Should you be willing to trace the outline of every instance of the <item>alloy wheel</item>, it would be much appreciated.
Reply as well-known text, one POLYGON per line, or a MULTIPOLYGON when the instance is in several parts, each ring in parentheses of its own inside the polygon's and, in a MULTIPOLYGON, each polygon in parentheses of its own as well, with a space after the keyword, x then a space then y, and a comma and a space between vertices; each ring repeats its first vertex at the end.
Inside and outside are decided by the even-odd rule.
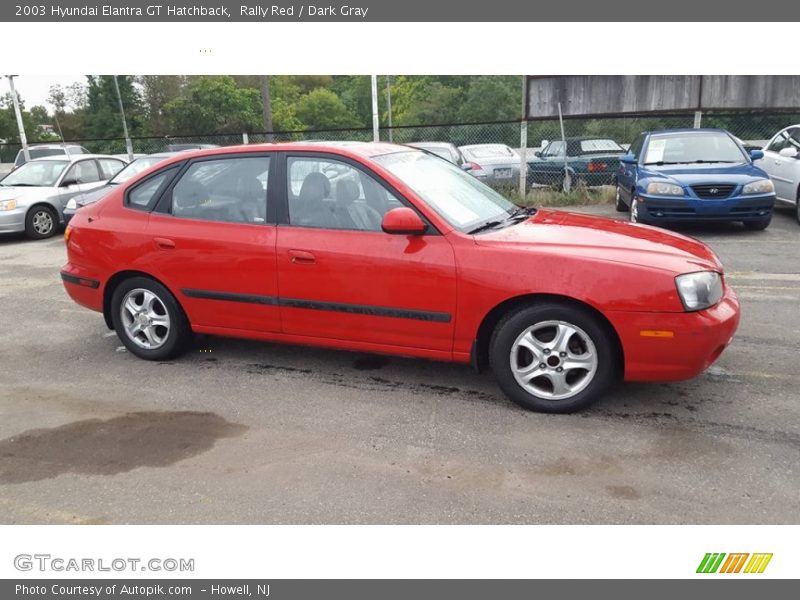
POLYGON ((120 315, 126 334, 132 342, 143 349, 152 350, 159 348, 165 344, 170 331, 170 318, 164 302, 152 291, 141 288, 137 288, 128 292, 123 299, 120 308, 120 315))
POLYGON ((54 225, 54 221, 52 215, 48 210, 40 209, 35 212, 31 220, 32 226, 38 235, 43 236, 47 236, 52 232, 54 225))
POLYGON ((570 398, 584 390, 592 381, 597 371, 598 363, 598 355, 595 344, 587 333, 576 325, 560 320, 541 321, 524 330, 512 344, 509 358, 512 373, 518 384, 532 395, 548 400, 562 400, 570 398))

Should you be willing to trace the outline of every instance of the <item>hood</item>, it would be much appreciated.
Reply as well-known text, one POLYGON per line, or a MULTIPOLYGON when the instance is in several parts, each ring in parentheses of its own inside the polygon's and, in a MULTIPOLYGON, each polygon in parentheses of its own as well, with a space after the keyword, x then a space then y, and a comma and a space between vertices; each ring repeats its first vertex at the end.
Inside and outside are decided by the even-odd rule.
POLYGON ((56 195, 56 188, 49 187, 5 186, 0 186, 0 200, 16 199, 19 205, 25 206, 37 201, 49 198, 56 195))
POLYGON ((110 193, 117 186, 106 184, 106 185, 91 191, 80 194, 75 197, 76 205, 79 206, 83 206, 94 203, 100 200, 110 193))
POLYGON ((642 176, 653 179, 666 179, 681 185, 714 184, 714 183, 745 184, 757 179, 769 178, 767 174, 760 168, 750 163, 730 164, 718 163, 710 164, 674 165, 659 166, 655 165, 649 165, 642 168, 642 176))
POLYGON ((529 219, 516 225, 474 236, 475 242, 480 245, 500 244, 510 246, 528 247, 532 250, 560 255, 581 256, 609 262, 632 264, 667 271, 677 274, 702 270, 722 270, 721 264, 711 249, 698 240, 658 228, 605 218, 569 212, 541 209, 529 219))

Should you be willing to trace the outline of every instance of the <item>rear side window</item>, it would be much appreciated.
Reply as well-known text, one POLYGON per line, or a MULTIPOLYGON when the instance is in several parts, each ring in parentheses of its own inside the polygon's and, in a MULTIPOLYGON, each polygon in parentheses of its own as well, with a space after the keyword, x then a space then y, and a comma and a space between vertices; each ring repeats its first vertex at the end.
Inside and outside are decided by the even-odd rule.
POLYGON ((169 183, 177 172, 180 167, 176 165, 158 173, 138 184, 127 193, 125 203, 129 208, 146 211, 151 210, 155 204, 162 191, 169 183))
POLYGON ((261 224, 266 223, 267 195, 270 161, 269 156, 247 156, 198 161, 192 164, 181 177, 172 190, 171 212, 175 217, 202 220, 249 224, 261 224))

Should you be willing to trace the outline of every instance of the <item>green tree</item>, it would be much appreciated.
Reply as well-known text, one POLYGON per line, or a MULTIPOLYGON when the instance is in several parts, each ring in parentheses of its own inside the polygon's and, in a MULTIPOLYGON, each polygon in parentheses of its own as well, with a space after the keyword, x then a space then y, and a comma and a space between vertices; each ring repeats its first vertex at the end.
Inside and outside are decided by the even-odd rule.
POLYGON ((323 88, 318 88, 305 95, 301 96, 297 103, 296 115, 306 128, 317 129, 359 127, 360 123, 353 113, 349 110, 342 101, 333 91, 323 88))
MULTIPOLYGON (((85 123, 85 130, 88 137, 97 138, 122 137, 123 133, 122 119, 113 76, 104 75, 102 76, 87 76, 87 102, 86 111, 90 116, 85 123)), ((135 79, 130 76, 118 76, 118 83, 130 135, 141 135, 144 131, 144 111, 139 92, 133 84, 135 79)))
POLYGON ((168 117, 174 133, 187 134, 195 133, 202 134, 251 132, 261 130, 261 99, 259 90, 252 88, 239 88, 233 78, 228 76, 203 76, 191 79, 182 94, 164 106, 164 112, 168 117))
POLYGON ((473 122, 511 120, 521 118, 521 82, 520 77, 512 76, 478 76, 471 79, 465 95, 457 113, 457 119, 461 122, 473 122))
POLYGON ((179 76, 145 75, 136 78, 142 90, 142 98, 144 111, 147 122, 147 129, 151 134, 165 135, 170 133, 170 122, 165 110, 166 105, 180 96, 186 78, 179 76))

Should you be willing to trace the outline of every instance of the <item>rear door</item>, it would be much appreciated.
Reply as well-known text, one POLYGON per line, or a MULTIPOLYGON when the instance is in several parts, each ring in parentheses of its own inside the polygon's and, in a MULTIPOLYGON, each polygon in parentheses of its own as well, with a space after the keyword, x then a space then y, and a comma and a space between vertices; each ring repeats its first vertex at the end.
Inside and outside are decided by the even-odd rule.
POLYGON ((454 254, 449 242, 429 224, 427 234, 414 236, 386 234, 381 229, 382 215, 391 208, 411 204, 373 172, 353 160, 322 153, 289 153, 281 160, 284 208, 278 228, 277 265, 282 324, 285 332, 293 335, 451 352, 456 304, 456 275, 454 254))
POLYGON ((187 311, 193 324, 217 329, 219 333, 242 331, 276 332, 280 330, 275 263, 276 227, 267 214, 273 158, 270 153, 245 153, 194 159, 188 162, 163 194, 148 222, 144 260, 150 272, 159 273, 187 311))

